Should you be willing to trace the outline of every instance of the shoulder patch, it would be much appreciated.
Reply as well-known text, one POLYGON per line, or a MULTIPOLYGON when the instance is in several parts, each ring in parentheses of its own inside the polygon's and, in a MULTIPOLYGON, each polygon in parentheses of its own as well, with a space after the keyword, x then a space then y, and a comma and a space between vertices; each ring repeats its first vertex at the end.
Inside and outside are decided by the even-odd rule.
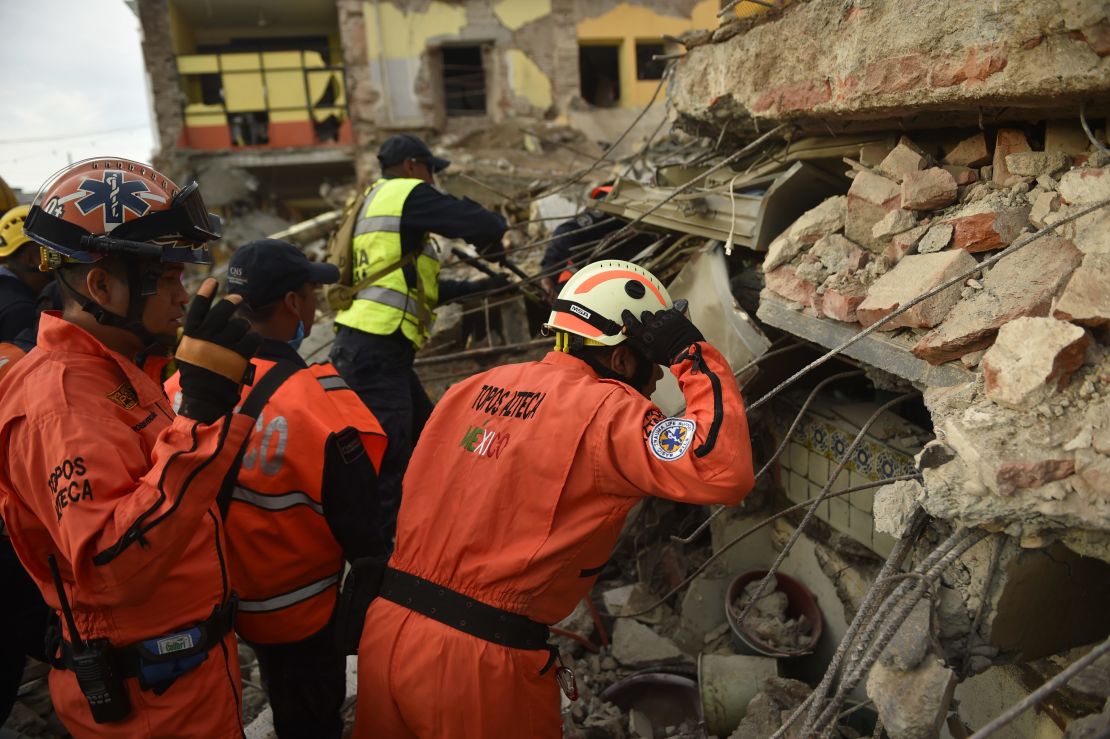
POLYGON ((643 437, 645 442, 649 441, 650 435, 656 425, 666 417, 663 414, 658 408, 652 407, 645 413, 642 425, 643 437))
POLYGON ((138 402, 137 393, 129 383, 125 382, 114 390, 106 394, 106 397, 114 403, 125 409, 130 409, 135 407, 138 402))
POLYGON ((683 456, 691 445, 695 437, 696 422, 687 418, 667 417, 655 424, 650 433, 648 440, 648 445, 652 453, 658 458, 664 461, 673 461, 683 456))

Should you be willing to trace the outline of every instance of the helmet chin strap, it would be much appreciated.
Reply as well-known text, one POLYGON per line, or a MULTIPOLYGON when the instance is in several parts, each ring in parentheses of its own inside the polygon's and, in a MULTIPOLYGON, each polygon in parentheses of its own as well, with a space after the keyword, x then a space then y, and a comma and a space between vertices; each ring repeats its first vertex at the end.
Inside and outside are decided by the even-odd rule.
POLYGON ((155 294, 160 273, 151 269, 147 260, 130 260, 125 263, 129 293, 127 313, 122 316, 102 306, 73 288, 59 270, 58 276, 61 283, 81 306, 83 310, 93 316, 98 324, 120 328, 132 333, 145 347, 138 355, 153 356, 167 356, 172 352, 176 337, 164 337, 155 334, 144 327, 142 318, 147 297, 155 294))

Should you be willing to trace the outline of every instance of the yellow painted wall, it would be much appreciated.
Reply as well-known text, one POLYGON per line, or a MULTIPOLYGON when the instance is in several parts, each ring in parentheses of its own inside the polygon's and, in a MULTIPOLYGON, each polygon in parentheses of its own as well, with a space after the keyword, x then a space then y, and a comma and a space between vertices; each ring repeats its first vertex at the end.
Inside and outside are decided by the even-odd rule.
POLYGON ((718 0, 702 0, 695 7, 689 18, 659 14, 652 10, 627 2, 623 2, 605 14, 580 21, 577 26, 577 35, 580 43, 620 42, 620 65, 621 107, 640 107, 647 104, 658 84, 658 80, 637 80, 635 48, 636 40, 660 44, 662 33, 677 36, 691 29, 712 29, 718 26, 716 13, 720 5, 718 0))
POLYGON ((550 80, 544 72, 522 51, 515 49, 508 49, 506 53, 506 59, 511 70, 511 83, 512 89, 515 94, 528 100, 530 104, 542 110, 549 108, 553 102, 552 88, 550 80))
POLYGON ((178 55, 194 53, 196 49, 195 37, 190 27, 172 0, 169 4, 169 14, 171 41, 174 53, 178 55))
POLYGON ((384 56, 388 59, 402 59, 419 57, 424 51, 430 38, 441 36, 457 36, 467 21, 465 7, 461 4, 449 4, 435 1, 424 12, 407 14, 386 0, 376 2, 363 2, 368 55, 371 60, 378 60, 382 52, 377 25, 379 8, 382 28, 380 36, 384 43, 384 56))
POLYGON ((493 10, 503 25, 514 31, 531 22, 550 14, 551 10, 551 0, 503 0, 494 5, 493 10))

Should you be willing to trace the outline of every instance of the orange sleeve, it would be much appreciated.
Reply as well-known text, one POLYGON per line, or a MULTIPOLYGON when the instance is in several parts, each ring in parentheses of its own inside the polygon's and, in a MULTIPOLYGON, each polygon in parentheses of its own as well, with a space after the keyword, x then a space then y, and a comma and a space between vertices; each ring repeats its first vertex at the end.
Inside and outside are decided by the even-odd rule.
POLYGON ((651 401, 626 386, 609 396, 585 440, 596 448, 595 480, 600 491, 631 496, 651 495, 688 503, 700 504, 719 503, 734 505, 751 491, 754 482, 751 446, 743 401, 731 368, 719 352, 706 342, 699 342, 671 368, 687 402, 685 415, 667 419, 651 401), (707 372, 695 360, 699 351, 707 372))
POLYGON ((26 477, 15 484, 24 490, 22 497, 46 526, 54 543, 73 566, 76 587, 105 595, 110 603, 141 602, 152 588, 179 559, 210 507, 253 422, 234 413, 208 426, 179 416, 159 435, 148 460, 133 430, 119 419, 79 413, 73 409, 40 417, 11 438, 9 453, 26 461, 20 467, 26 477))

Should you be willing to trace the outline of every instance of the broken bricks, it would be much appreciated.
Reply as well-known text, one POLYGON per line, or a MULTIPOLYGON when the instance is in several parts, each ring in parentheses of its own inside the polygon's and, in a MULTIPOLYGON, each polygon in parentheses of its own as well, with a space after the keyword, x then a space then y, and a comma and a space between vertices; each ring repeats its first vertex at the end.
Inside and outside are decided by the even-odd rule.
POLYGON ((1081 327, 1052 318, 1019 318, 1002 327, 994 344, 982 359, 986 395, 994 402, 1014 408, 1027 408, 1045 399, 1067 385, 1072 373, 1082 365, 1090 337, 1081 327))
MULTIPOLYGON (((870 326, 931 289, 954 277, 975 267, 977 263, 973 257, 965 251, 957 249, 930 254, 905 256, 892 270, 881 277, 872 285, 865 300, 857 307, 857 314, 863 326, 870 326)), ((882 326, 887 331, 902 327, 930 328, 940 323, 960 298, 960 285, 954 284, 921 302, 882 326)))
POLYGON ((992 267, 983 280, 983 289, 957 303, 939 326, 921 338, 912 350, 915 355, 934 364, 956 359, 969 352, 988 347, 1000 327, 1017 318, 1048 315, 1052 300, 1081 261, 1082 255, 1068 240, 1052 236, 1046 236, 1032 242, 1020 251, 1005 257, 992 267))

